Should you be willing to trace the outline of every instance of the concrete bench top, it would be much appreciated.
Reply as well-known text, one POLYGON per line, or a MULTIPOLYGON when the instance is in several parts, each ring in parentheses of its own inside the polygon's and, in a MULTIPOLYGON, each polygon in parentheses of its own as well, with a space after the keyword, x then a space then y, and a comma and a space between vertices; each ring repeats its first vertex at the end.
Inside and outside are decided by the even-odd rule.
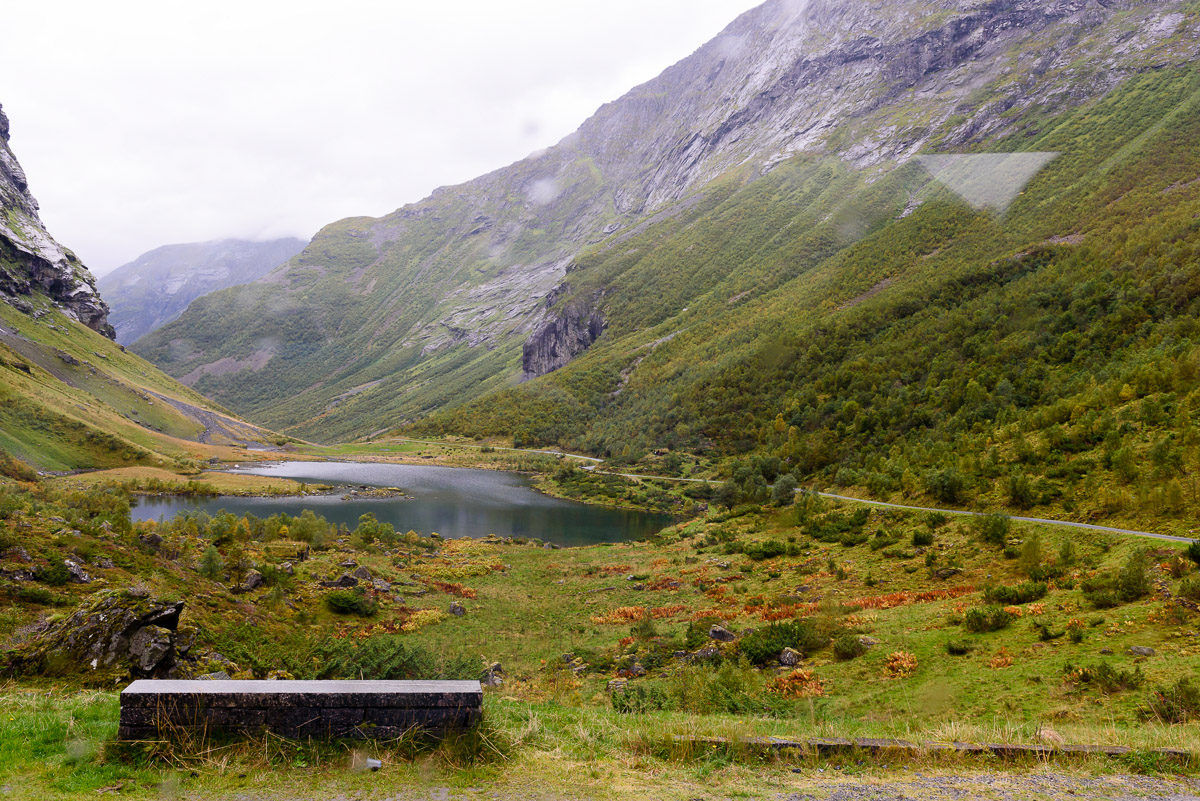
POLYGON ((420 707, 479 706, 482 701, 482 689, 479 681, 368 681, 346 680, 320 681, 282 680, 136 680, 121 692, 121 705, 126 706, 153 705, 165 700, 193 699, 208 706, 243 706, 254 707, 291 705, 317 707, 420 707))

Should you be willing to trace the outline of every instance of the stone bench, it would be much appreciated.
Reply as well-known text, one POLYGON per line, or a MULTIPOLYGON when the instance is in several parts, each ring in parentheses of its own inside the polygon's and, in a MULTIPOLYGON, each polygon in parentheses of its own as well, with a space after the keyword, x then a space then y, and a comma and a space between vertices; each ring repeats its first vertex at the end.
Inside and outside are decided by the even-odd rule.
POLYGON ((367 681, 137 680, 120 693, 120 740, 158 739, 171 733, 253 733, 264 729, 289 739, 318 738, 395 739, 417 728, 437 735, 474 726, 481 718, 482 690, 479 681, 367 681))

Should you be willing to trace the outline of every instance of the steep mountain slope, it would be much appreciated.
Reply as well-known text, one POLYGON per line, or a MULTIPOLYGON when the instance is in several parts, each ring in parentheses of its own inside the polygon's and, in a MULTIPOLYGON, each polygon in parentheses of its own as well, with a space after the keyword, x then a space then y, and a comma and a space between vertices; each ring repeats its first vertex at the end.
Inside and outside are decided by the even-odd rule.
POLYGON ((112 341, 105 305, 96 293, 92 276, 73 254, 57 243, 43 227, 22 170, 8 146, 8 120, 0 109, 0 457, 6 452, 41 469, 58 470, 137 463, 174 465, 209 452, 206 445, 262 445, 270 434, 236 419, 112 341))
POLYGON ((228 239, 208 242, 168 245, 148 252, 99 279, 96 284, 110 308, 109 321, 115 327, 117 341, 126 345, 178 317, 193 300, 214 291, 251 282, 265 275, 300 252, 307 243, 295 237, 262 242, 228 239))
MULTIPOLYGON (((323 438, 363 435, 503 387, 561 364, 588 346, 604 326, 617 324, 602 285, 586 298, 561 286, 581 251, 611 236, 618 241, 656 220, 693 216, 736 191, 756 192, 763 175, 784 165, 822 163, 838 177, 838 189, 819 198, 819 175, 807 198, 811 220, 823 221, 832 202, 867 211, 838 223, 805 264, 812 267, 883 222, 883 207, 868 201, 880 181, 914 154, 975 148, 1018 131, 1036 132, 1045 120, 1105 93, 1139 72, 1192 61, 1197 50, 1194 3, 1179 2, 912 0, 901 3, 774 0, 743 16, 697 53, 598 112, 578 132, 547 151, 378 219, 348 219, 329 226, 290 264, 258 283, 202 299, 181 319, 139 343, 138 351, 187 383, 261 421, 323 438)), ((780 274, 746 279, 748 298, 787 278, 780 274)), ((803 229, 779 230, 771 234, 804 241, 803 229)), ((782 206, 771 215, 788 218, 782 206)))
POLYGON ((757 453, 756 472, 791 471, 800 478, 890 497, 1043 509, 1083 519, 1136 520, 1187 526, 1200 488, 1200 162, 1200 78, 1192 67, 1164 68, 1130 80, 1104 98, 992 145, 1061 153, 1015 199, 1004 215, 972 207, 914 163, 863 189, 826 159, 794 160, 758 182, 578 259, 570 278, 577 299, 601 295, 610 326, 589 351, 551 376, 426 419, 415 431, 515 436, 523 444, 553 443, 635 461, 664 446, 723 455, 757 453), (859 221, 858 239, 832 255, 842 219, 859 221))
POLYGON ((61 246, 46 232, 38 214, 38 203, 29 192, 26 176, 9 147, 9 121, 0 106, 0 209, 4 210, 0 222, 0 299, 23 310, 33 311, 28 299, 36 293, 44 295, 73 319, 111 338, 114 332, 107 321, 108 309, 97 293, 94 279, 72 253, 61 246))

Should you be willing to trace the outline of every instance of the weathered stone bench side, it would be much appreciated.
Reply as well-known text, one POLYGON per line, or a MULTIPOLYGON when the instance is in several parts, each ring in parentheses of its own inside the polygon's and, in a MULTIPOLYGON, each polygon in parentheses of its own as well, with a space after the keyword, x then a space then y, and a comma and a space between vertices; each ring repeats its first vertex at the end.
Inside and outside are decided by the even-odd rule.
POLYGON ((482 689, 478 681, 419 681, 391 682, 343 681, 141 681, 133 682, 121 695, 119 737, 124 740, 155 739, 175 733, 251 733, 265 729, 286 738, 368 738, 393 739, 417 729, 437 735, 476 726, 482 716, 482 689))

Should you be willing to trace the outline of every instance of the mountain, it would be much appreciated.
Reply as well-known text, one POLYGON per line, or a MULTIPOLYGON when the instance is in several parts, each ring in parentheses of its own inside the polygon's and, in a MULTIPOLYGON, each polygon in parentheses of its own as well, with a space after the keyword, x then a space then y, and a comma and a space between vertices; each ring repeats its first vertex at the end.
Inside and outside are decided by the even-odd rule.
POLYGON ((114 342, 107 307, 96 292, 94 278, 71 252, 57 243, 40 222, 37 203, 30 194, 25 174, 8 146, 9 121, 0 108, 0 473, 13 456, 43 470, 64 470, 139 464, 186 467, 196 458, 216 453, 214 446, 264 447, 274 436, 234 417, 114 342))
POLYGON ((26 177, 9 146, 9 121, 0 106, 0 206, 5 214, 0 219, 0 299, 20 309, 32 311, 29 298, 35 294, 44 295, 69 317, 110 338, 114 333, 107 320, 109 310, 96 291, 95 280, 73 253, 59 245, 45 229, 38 214, 39 205, 29 191, 26 177))
MULTIPOLYGON (((1104 95, 1134 76, 1192 62, 1196 49, 1194 5, 1178 2, 908 0, 902 3, 774 0, 744 15, 693 55, 599 111, 574 134, 544 152, 380 218, 352 218, 328 225, 290 264, 253 284, 203 298, 179 320, 138 343, 138 351, 178 378, 256 420, 324 439, 368 434, 542 374, 575 356, 618 316, 605 299, 613 287, 595 286, 586 298, 573 289, 587 252, 615 248, 657 222, 704 213, 732 195, 763 192, 772 173, 817 170, 808 194, 772 211, 781 226, 798 220, 796 202, 809 204, 808 229, 836 210, 871 204, 868 214, 834 226, 805 263, 805 269, 835 255, 892 213, 878 198, 881 182, 917 154, 981 150, 1009 137, 1005 148, 1024 149, 1047 121, 1104 95)), ((708 291, 745 301, 796 276, 750 276, 737 287, 692 286, 668 304, 677 310, 708 291)), ((666 308, 636 321, 641 326, 659 323, 669 315, 666 308)), ((769 235, 811 237, 802 227, 769 235)))
POLYGON ((887 496, 1053 507, 1080 516, 1155 515, 1178 509, 1195 475, 1198 361, 1191 342, 1197 317, 1200 169, 1192 144, 1200 133, 1200 9, 1194 2, 846 1, 768 2, 743 16, 697 53, 598 112, 573 135, 549 150, 381 218, 344 220, 326 227, 297 258, 261 282, 207 297, 137 347, 168 371, 257 420, 325 440, 396 430, 503 437, 635 460, 666 447, 721 458, 755 454, 808 479, 887 496))
POLYGON ((109 319, 116 331, 116 341, 127 345, 179 316, 193 300, 214 291, 251 282, 265 275, 300 252, 307 243, 295 237, 261 242, 229 239, 198 243, 167 245, 148 252, 99 279, 97 286, 110 307, 109 319))

